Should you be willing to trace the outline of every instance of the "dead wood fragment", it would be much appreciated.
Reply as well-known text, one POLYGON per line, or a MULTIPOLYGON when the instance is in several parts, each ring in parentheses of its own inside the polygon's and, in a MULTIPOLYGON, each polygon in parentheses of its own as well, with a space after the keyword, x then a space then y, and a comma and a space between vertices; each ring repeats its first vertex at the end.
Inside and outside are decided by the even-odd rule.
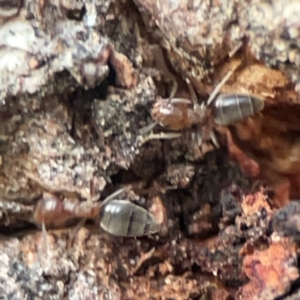
POLYGON ((296 265, 296 247, 288 240, 283 239, 278 241, 274 240, 268 249, 263 251, 257 252, 246 256, 243 263, 243 267, 247 275, 251 281, 240 289, 240 297, 243 299, 273 299, 289 291, 292 282, 299 278, 299 274, 296 265))

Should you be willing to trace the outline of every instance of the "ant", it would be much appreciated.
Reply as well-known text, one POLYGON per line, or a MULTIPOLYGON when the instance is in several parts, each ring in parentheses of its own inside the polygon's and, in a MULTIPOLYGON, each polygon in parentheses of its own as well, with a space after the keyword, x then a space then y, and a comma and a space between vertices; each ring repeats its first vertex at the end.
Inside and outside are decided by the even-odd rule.
POLYGON ((42 198, 38 202, 34 210, 34 218, 35 222, 44 226, 49 226, 58 227, 63 225, 64 223, 73 219, 80 218, 84 221, 87 219, 98 219, 100 227, 111 235, 126 237, 137 237, 149 235, 159 231, 161 225, 152 214, 145 209, 133 203, 129 200, 119 200, 115 198, 130 187, 125 187, 108 196, 103 202, 80 202, 79 200, 66 198, 63 200, 52 194, 45 192, 42 198))
MULTIPOLYGON (((249 95, 241 94, 219 94, 222 87, 228 80, 234 72, 231 69, 215 88, 209 97, 206 104, 199 105, 197 101, 197 96, 189 79, 185 79, 192 98, 193 105, 191 108, 191 100, 180 98, 174 98, 177 90, 177 85, 173 87, 170 97, 166 99, 159 97, 154 105, 151 113, 154 123, 140 131, 142 135, 151 130, 158 124, 173 131, 179 131, 183 129, 191 127, 192 125, 196 125, 200 128, 199 137, 199 144, 202 144, 202 137, 206 131, 209 133, 211 139, 216 147, 219 147, 217 139, 212 129, 214 124, 227 126, 243 120, 254 115, 259 112, 264 108, 264 100, 249 95)), ((152 133, 147 136, 139 138, 142 144, 153 139, 171 139, 180 137, 181 133, 164 133, 154 134, 152 133)))

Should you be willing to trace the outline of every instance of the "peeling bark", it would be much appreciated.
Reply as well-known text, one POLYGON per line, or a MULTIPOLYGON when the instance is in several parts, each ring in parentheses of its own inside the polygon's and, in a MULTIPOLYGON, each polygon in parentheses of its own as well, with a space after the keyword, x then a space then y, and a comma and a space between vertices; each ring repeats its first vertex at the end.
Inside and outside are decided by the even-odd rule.
POLYGON ((44 1, 38 0, 0 1, 0 216, 0 299, 7 299, 246 299, 299 299, 297 255, 299 251, 298 206, 300 180, 299 131, 299 24, 300 4, 299 0, 247 1, 171 1, 167 0, 101 1, 44 1), (156 135, 171 133, 161 125, 154 126, 151 112, 158 98, 168 98, 172 89, 177 86, 176 98, 192 100, 184 79, 189 78, 197 93, 199 104, 203 103, 230 69, 234 73, 221 89, 221 93, 234 93, 250 94, 263 100, 266 106, 260 113, 230 126, 213 126, 221 147, 216 147, 207 135, 199 145, 199 131, 196 125, 179 131, 179 137, 172 139, 153 139, 143 143, 143 136, 150 127, 156 135), (99 228, 99 218, 88 220, 84 227, 68 227, 57 210, 52 223, 63 223, 62 229, 43 228, 34 217, 35 208, 44 193, 86 205, 101 201, 120 187, 129 185, 133 188, 121 196, 149 210, 161 224, 161 230, 151 236, 134 239, 111 236, 99 228))

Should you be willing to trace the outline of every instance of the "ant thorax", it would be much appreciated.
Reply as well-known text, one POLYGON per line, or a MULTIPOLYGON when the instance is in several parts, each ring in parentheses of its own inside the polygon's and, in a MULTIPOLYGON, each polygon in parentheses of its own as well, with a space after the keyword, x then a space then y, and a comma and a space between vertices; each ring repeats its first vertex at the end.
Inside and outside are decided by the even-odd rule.
POLYGON ((190 100, 179 98, 169 99, 165 99, 158 97, 156 102, 153 107, 152 112, 151 112, 153 120, 160 124, 162 126, 171 130, 178 131, 191 127, 193 125, 201 123, 205 116, 206 111, 205 106, 201 106, 197 104, 193 104, 190 100))

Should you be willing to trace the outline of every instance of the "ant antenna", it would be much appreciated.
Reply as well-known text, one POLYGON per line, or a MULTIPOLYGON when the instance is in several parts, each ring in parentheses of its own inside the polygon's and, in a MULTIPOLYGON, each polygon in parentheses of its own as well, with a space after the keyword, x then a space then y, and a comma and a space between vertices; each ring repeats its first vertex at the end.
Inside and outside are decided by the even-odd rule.
POLYGON ((167 104, 170 104, 176 93, 178 89, 178 84, 176 80, 173 81, 173 86, 169 97, 168 100, 167 104))
POLYGON ((213 91, 210 95, 207 101, 207 106, 209 106, 214 99, 220 91, 220 90, 225 83, 226 83, 233 73, 233 72, 231 69, 226 75, 221 81, 222 82, 219 82, 213 91))
POLYGON ((191 95, 194 106, 195 108, 198 105, 197 100, 197 96, 193 87, 192 84, 188 78, 186 78, 186 83, 188 87, 190 95, 191 95))

